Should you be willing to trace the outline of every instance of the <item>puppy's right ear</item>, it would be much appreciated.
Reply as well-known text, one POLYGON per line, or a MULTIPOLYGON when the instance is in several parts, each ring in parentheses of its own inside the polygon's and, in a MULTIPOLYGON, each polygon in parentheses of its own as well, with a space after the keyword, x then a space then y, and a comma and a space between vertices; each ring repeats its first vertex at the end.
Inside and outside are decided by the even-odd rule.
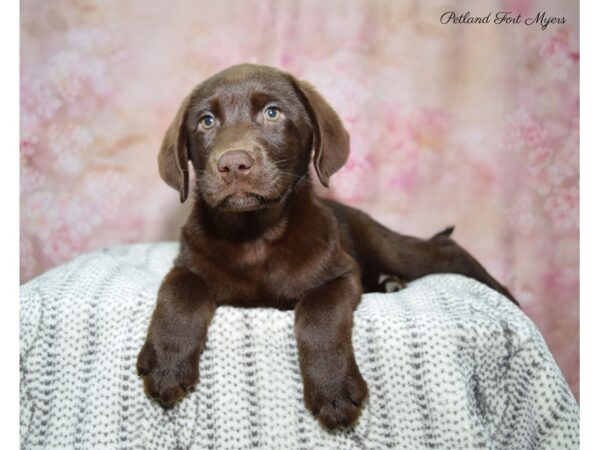
POLYGON ((190 94, 182 103, 173 121, 169 127, 164 137, 158 157, 159 173, 163 180, 171 187, 179 191, 180 195, 180 200, 183 204, 188 195, 189 183, 189 178, 188 165, 189 155, 187 143, 188 138, 185 121, 192 94, 190 94))

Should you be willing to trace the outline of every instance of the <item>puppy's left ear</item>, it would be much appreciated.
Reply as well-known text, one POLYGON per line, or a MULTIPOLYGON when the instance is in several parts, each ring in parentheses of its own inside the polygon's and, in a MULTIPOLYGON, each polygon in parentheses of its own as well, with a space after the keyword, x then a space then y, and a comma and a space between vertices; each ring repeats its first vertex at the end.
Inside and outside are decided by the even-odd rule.
POLYGON ((189 157, 187 141, 188 138, 185 121, 192 94, 190 94, 182 103, 173 121, 166 132, 164 136, 158 158, 159 171, 160 175, 165 182, 180 193, 180 200, 183 204, 188 195, 189 183, 188 161, 189 157))
POLYGON ((336 112, 316 90, 313 86, 305 81, 295 81, 313 123, 313 149, 314 153, 313 162, 319 179, 324 186, 328 187, 330 177, 343 166, 349 155, 349 136, 336 112))

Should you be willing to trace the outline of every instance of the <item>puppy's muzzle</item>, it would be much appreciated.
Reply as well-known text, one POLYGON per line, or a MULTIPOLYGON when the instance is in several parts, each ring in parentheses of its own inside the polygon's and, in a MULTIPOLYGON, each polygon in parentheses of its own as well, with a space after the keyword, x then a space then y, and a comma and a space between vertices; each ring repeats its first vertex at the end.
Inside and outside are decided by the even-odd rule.
POLYGON ((225 152, 218 160, 217 168, 223 179, 227 184, 239 178, 247 176, 251 171, 254 164, 254 160, 249 152, 242 150, 233 150, 225 152))

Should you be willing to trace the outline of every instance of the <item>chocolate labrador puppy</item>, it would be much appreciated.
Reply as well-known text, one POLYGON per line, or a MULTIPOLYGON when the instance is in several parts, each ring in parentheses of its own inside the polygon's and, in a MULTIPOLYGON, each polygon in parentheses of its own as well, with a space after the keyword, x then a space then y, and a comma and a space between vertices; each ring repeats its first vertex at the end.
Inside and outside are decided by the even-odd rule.
POLYGON ((319 181, 326 187, 331 176, 344 165, 349 153, 349 136, 334 110, 312 86, 272 67, 245 64, 229 68, 200 84, 185 98, 165 136, 158 157, 160 174, 167 184, 179 191, 182 203, 188 197, 189 161, 196 175, 193 210, 181 231, 181 251, 161 285, 145 343, 136 361, 147 394, 167 407, 181 399, 199 380, 199 357, 204 349, 209 323, 218 305, 294 309, 296 334, 306 407, 330 430, 355 423, 368 388, 357 366, 351 341, 353 313, 363 293, 380 289, 380 275, 390 275, 407 282, 431 273, 452 272, 472 277, 517 302, 471 255, 450 239, 451 227, 426 240, 405 236, 389 230, 361 211, 315 196, 308 173, 311 156, 319 181))

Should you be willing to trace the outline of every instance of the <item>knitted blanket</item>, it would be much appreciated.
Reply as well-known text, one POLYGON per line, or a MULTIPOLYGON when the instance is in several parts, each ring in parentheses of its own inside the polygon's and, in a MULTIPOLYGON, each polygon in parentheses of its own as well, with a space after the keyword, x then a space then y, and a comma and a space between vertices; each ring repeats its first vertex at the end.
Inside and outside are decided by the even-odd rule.
POLYGON ((200 361, 200 382, 195 391, 169 411, 145 397, 135 369, 136 356, 143 343, 161 279, 169 269, 178 250, 176 243, 126 245, 82 256, 27 283, 21 288, 20 329, 20 431, 22 448, 196 449, 423 449, 571 449, 579 446, 579 408, 537 329, 521 311, 501 295, 474 280, 451 274, 433 275, 417 280, 398 293, 365 295, 355 314, 353 340, 357 363, 369 387, 369 398, 355 428, 328 433, 305 409, 293 327, 293 312, 262 309, 219 308, 210 327, 206 349, 200 361))

